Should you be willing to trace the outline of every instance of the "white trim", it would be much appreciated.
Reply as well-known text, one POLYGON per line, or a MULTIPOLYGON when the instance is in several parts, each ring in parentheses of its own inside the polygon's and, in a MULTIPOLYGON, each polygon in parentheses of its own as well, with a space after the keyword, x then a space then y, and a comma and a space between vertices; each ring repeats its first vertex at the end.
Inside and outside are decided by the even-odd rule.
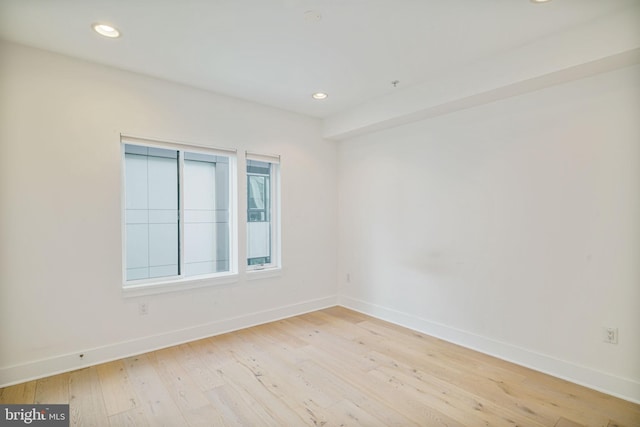
POLYGON ((260 268, 248 269, 245 276, 246 280, 256 280, 269 278, 276 277, 281 277, 283 274, 281 267, 273 267, 271 268, 260 268))
POLYGON ((127 252, 126 249, 126 184, 126 170, 125 162, 126 160, 125 147, 120 138, 120 142, 119 144, 121 152, 120 169, 120 196, 121 204, 120 208, 121 230, 121 271, 122 275, 121 279, 120 288, 122 288, 122 285, 127 282, 126 261, 127 252))
POLYGON ((88 349, 80 349, 76 352, 58 355, 52 357, 0 368, 0 387, 4 387, 57 374, 149 352, 176 345, 275 321, 334 306, 337 302, 337 296, 331 296, 259 311, 235 317, 222 319, 187 328, 125 341, 88 349), (81 360, 80 354, 84 355, 81 360))
POLYGON ((230 209, 229 216, 231 223, 229 233, 229 257, 230 263, 229 268, 231 272, 237 274, 239 270, 239 245, 238 224, 240 220, 239 216, 238 201, 238 173, 239 173, 237 156, 231 156, 229 159, 229 205, 230 209))
POLYGON ((270 154, 259 153, 255 152, 245 151, 245 158, 248 160, 253 160, 265 162, 269 163, 280 164, 280 159, 281 159, 280 155, 270 154))
POLYGON ((226 272, 209 275, 192 276, 177 278, 177 276, 165 278, 167 280, 160 280, 156 279, 152 281, 148 279, 143 280, 138 283, 127 282, 126 286, 122 286, 122 295, 125 297, 135 297, 162 293, 183 291, 197 288, 235 283, 238 282, 238 273, 230 273, 226 272))
POLYGON ((339 297, 339 305, 401 326, 409 328, 458 345, 562 379, 635 403, 640 403, 640 382, 606 373, 513 345, 425 319, 406 313, 343 295, 339 297))
POLYGON ((272 213, 272 231, 273 235, 272 242, 272 252, 276 258, 274 267, 281 269, 283 265, 282 258, 282 246, 281 211, 281 200, 282 196, 281 187, 281 165, 278 163, 277 167, 273 167, 274 171, 272 178, 272 190, 276 195, 278 197, 271 197, 272 208, 272 212, 276 212, 274 216, 272 213))
POLYGON ((202 144, 195 144, 172 140, 149 137, 136 136, 122 133, 120 135, 120 141, 124 144, 128 143, 138 145, 152 146, 159 148, 166 148, 210 154, 215 153, 220 155, 232 157, 237 156, 237 149, 216 147, 202 144))

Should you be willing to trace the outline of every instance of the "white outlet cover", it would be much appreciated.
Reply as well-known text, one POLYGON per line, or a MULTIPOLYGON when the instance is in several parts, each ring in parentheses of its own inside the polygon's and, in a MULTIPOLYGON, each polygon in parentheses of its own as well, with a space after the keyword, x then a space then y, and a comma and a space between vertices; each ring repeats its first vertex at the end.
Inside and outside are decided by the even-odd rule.
POLYGON ((618 328, 604 327, 602 330, 602 338, 603 342, 613 344, 618 344, 618 328))

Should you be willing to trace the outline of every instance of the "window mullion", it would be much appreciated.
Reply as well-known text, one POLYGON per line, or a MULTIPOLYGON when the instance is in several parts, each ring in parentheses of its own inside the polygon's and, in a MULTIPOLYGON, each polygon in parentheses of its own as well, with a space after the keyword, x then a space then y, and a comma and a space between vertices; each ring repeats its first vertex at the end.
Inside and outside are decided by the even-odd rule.
POLYGON ((184 266, 184 244, 185 228, 184 223, 185 219, 184 210, 184 152, 180 149, 178 152, 178 213, 179 237, 179 245, 178 249, 179 259, 179 277, 185 277, 184 266))
POLYGON ((280 266, 280 242, 279 217, 280 213, 279 206, 279 199, 280 195, 279 191, 279 176, 280 168, 272 163, 270 167, 271 172, 270 187, 271 223, 270 233, 272 234, 271 239, 271 251, 272 255, 271 260, 271 264, 275 267, 280 266))

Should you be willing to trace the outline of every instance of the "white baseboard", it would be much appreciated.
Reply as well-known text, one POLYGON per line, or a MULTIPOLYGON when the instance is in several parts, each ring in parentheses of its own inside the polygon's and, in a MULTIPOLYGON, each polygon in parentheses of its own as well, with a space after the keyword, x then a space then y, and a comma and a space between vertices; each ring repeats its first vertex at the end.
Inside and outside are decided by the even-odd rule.
POLYGON ((636 403, 640 403, 640 383, 629 379, 619 377, 565 361, 526 349, 431 321, 409 314, 364 301, 345 296, 339 296, 339 304, 347 308, 442 339, 473 350, 572 382, 613 396, 636 403))
POLYGON ((60 355, 6 367, 0 367, 0 387, 3 387, 78 369, 144 353, 184 343, 274 321, 337 305, 337 296, 332 296, 279 307, 232 318, 222 319, 188 328, 182 329, 94 348, 81 350, 72 353, 60 355))

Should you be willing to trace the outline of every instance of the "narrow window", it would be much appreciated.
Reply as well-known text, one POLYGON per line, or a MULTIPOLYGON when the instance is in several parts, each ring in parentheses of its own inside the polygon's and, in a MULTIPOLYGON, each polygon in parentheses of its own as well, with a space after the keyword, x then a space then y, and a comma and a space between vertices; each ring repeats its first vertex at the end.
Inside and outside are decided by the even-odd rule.
POLYGON ((123 137, 124 163, 124 193, 125 285, 138 284, 199 276, 209 276, 233 272, 232 232, 233 226, 231 179, 235 160, 230 154, 204 148, 165 143, 149 142, 144 140, 123 137))
POLYGON ((280 166, 279 157, 246 153, 247 163, 247 265, 249 269, 280 268, 279 225, 279 170, 280 166))

